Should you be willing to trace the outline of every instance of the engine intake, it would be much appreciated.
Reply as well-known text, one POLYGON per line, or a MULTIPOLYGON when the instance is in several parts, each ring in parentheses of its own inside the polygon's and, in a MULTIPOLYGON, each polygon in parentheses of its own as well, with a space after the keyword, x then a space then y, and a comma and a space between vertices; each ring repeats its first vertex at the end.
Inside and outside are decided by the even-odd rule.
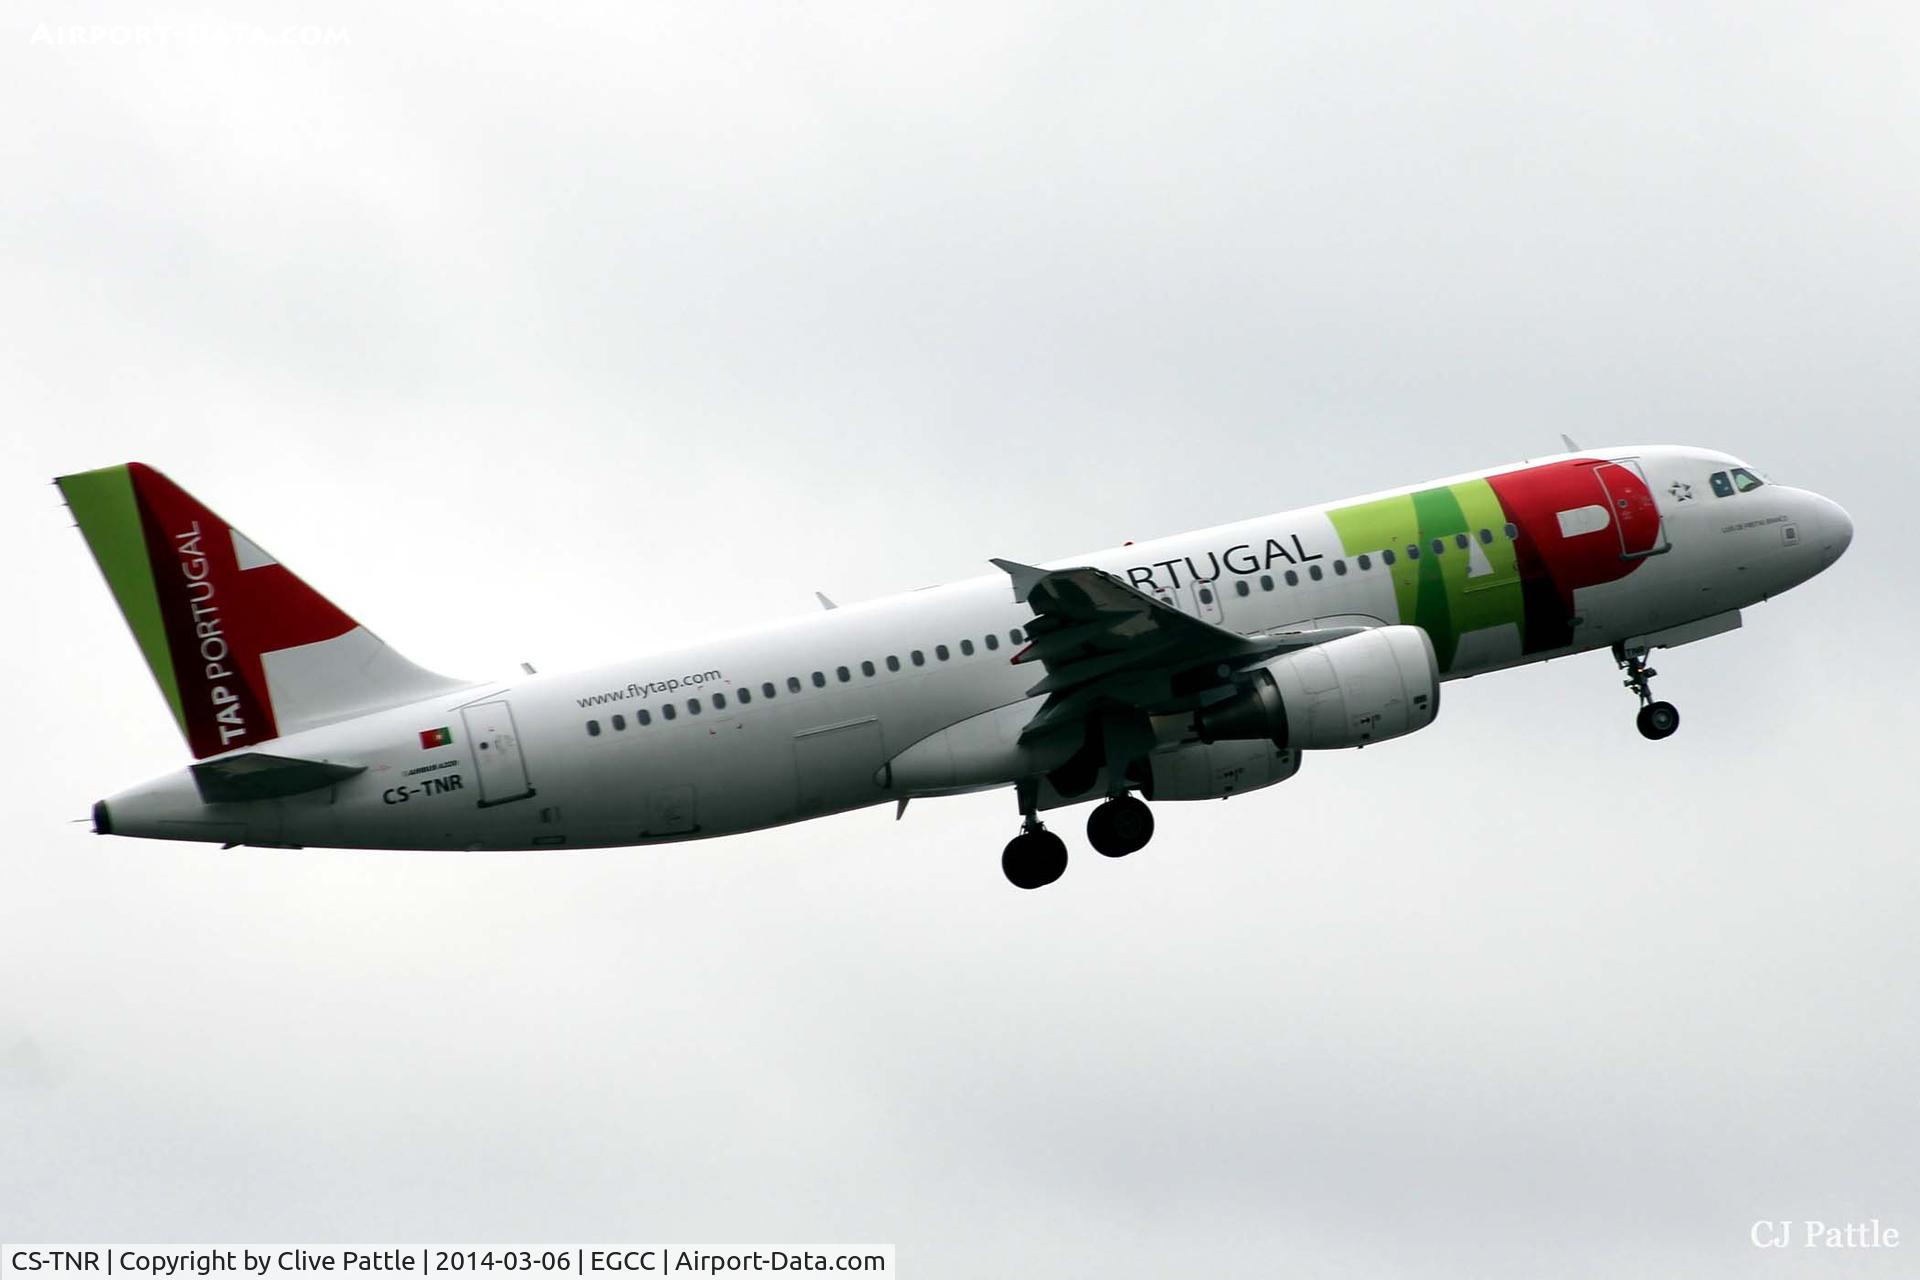
POLYGON ((1438 667, 1431 641, 1421 627, 1398 625, 1378 628, 1278 657, 1252 669, 1243 688, 1230 698, 1195 714, 1195 729, 1203 742, 1270 738, 1280 748, 1309 749, 1356 747, 1408 734, 1433 722, 1439 707, 1438 667))

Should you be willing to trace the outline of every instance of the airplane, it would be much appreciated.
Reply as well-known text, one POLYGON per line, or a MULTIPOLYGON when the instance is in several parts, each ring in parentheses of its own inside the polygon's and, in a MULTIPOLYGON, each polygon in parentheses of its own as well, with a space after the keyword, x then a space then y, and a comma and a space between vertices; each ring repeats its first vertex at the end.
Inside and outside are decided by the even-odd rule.
POLYGON ((134 462, 56 479, 196 762, 93 805, 93 831, 109 835, 281 848, 528 850, 636 846, 721 837, 875 805, 1012 788, 1021 820, 1001 868, 1023 890, 1056 882, 1069 854, 1039 814, 1088 800, 1087 843, 1110 859, 1140 851, 1153 835, 1152 802, 1229 798, 1293 778, 1307 753, 1380 744, 1432 725, 1445 681, 1608 647, 1639 704, 1639 732, 1660 741, 1679 727, 1674 705, 1652 697, 1649 654, 1737 629, 1744 610, 1822 573, 1849 547, 1853 525, 1840 505, 1716 451, 1667 445, 1569 452, 1038 565, 995 558, 993 574, 841 608, 806 617, 581 673, 450 679, 412 663, 158 471, 134 462))

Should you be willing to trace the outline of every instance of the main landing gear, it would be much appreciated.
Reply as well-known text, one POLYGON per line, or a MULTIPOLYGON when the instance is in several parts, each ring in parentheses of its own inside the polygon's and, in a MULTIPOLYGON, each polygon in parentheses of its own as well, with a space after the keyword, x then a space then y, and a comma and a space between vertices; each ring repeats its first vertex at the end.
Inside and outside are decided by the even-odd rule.
POLYGON ((1089 842, 1098 853, 1111 858, 1121 857, 1143 848, 1152 837, 1154 830, 1153 814, 1147 804, 1134 796, 1122 794, 1109 799, 1094 809, 1088 818, 1087 833, 1089 842))
POLYGON ((1629 649, 1617 642, 1613 647, 1613 655, 1617 663, 1627 675, 1624 685, 1636 694, 1642 705, 1636 718, 1636 724, 1640 733, 1649 740, 1661 740, 1673 734, 1679 726, 1680 718, 1677 709, 1669 702, 1653 700, 1650 685, 1657 672, 1646 666, 1647 651, 1643 649, 1629 649))
POLYGON ((1022 814, 1022 830, 1004 849, 1002 859, 1003 872, 1011 883, 1022 889, 1035 889, 1053 883, 1064 873, 1068 859, 1066 847, 1060 837, 1047 830, 1037 817, 1037 781, 1029 780, 1017 784, 1016 791, 1022 814))
MULTIPOLYGON (((1023 817, 1021 833, 1006 845, 1002 858, 1003 871, 1010 882, 1021 889, 1035 889, 1055 882, 1064 872, 1069 857, 1062 838, 1047 830, 1036 816, 1037 782, 1023 782, 1016 787, 1023 817)), ((1154 819, 1147 804, 1134 796, 1124 794, 1112 797, 1095 808, 1088 820, 1087 833, 1092 848, 1106 857, 1117 858, 1137 851, 1147 845, 1154 831, 1154 819)))

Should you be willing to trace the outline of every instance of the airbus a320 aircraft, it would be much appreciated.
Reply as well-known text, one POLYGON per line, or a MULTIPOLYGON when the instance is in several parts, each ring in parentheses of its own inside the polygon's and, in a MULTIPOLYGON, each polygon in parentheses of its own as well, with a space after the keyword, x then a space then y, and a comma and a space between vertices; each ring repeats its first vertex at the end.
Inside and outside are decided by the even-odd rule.
POLYGON ((1111 858, 1141 850, 1154 830, 1148 802, 1225 798, 1292 778, 1306 752, 1367 746, 1431 725, 1444 681, 1608 646, 1640 704, 1638 728, 1650 740, 1675 732, 1678 712, 1652 697, 1648 652, 1733 630, 1745 609, 1807 580, 1837 561, 1853 535, 1847 513, 1821 495, 1777 484, 1725 453, 1653 445, 1577 452, 1034 566, 996 559, 997 574, 841 609, 583 673, 458 681, 417 667, 158 472, 135 462, 57 480, 197 762, 94 805, 97 833, 254 846, 488 850, 631 846, 727 835, 882 803, 1012 787, 1022 821, 1001 862, 1012 884, 1035 889, 1062 876, 1068 849, 1039 814, 1089 799, 1088 843, 1111 858))

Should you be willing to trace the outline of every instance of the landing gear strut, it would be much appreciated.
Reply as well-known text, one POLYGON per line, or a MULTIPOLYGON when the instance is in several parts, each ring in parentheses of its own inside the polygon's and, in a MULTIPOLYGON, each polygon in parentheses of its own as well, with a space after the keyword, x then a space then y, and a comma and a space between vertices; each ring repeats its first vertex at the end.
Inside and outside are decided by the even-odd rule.
POLYGON ((1047 830, 1037 817, 1038 781, 1028 780, 1017 784, 1016 791, 1022 814, 1022 830, 1005 848, 1002 858, 1003 872, 1011 883, 1022 889, 1035 889, 1053 883, 1064 873, 1068 859, 1065 844, 1058 836, 1047 830))
POLYGON ((1112 712, 1099 721, 1099 739, 1104 756, 1110 797, 1092 811, 1087 822, 1087 838, 1097 852, 1109 858, 1123 857, 1144 847, 1154 834, 1154 818, 1145 802, 1128 794, 1126 780, 1135 763, 1143 760, 1156 743, 1152 724, 1141 714, 1112 712))
POLYGON ((1669 702, 1653 700, 1650 682, 1658 673, 1646 665, 1647 650, 1641 648, 1629 649, 1617 642, 1613 647, 1613 654, 1617 663, 1628 676, 1622 683, 1637 696, 1642 705, 1635 720, 1639 732, 1650 740, 1661 740, 1673 734, 1678 728, 1680 719, 1677 709, 1669 702))

